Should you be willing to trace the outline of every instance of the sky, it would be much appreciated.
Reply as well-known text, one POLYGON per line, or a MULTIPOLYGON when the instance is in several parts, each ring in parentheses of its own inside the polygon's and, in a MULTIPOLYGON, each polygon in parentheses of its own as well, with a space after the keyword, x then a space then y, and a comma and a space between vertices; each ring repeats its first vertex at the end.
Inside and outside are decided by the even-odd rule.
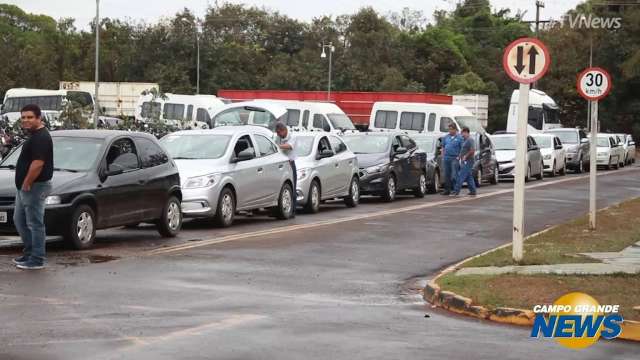
MULTIPOLYGON (((323 0, 319 1, 291 0, 230 0, 227 2, 247 4, 274 10, 294 18, 307 21, 323 15, 338 15, 355 13, 361 7, 370 6, 380 13, 399 12, 406 7, 416 10, 421 10, 431 21, 434 10, 451 10, 459 0, 323 0)), ((215 4, 215 0, 100 0, 101 17, 128 19, 153 23, 164 17, 171 17, 185 7, 189 8, 198 16, 202 16, 209 5, 215 4)), ((80 29, 87 29, 88 25, 95 15, 95 1, 91 0, 0 0, 2 2, 16 5, 28 12, 48 15, 56 19, 64 17, 71 17, 76 19, 76 26, 80 29)), ((547 19, 552 18, 557 20, 568 10, 573 8, 583 0, 545 0, 545 8, 541 10, 541 19, 547 19)), ((510 8, 514 14, 519 10, 526 11, 525 20, 535 20, 535 0, 491 0, 492 6, 497 9, 504 8, 510 8)))

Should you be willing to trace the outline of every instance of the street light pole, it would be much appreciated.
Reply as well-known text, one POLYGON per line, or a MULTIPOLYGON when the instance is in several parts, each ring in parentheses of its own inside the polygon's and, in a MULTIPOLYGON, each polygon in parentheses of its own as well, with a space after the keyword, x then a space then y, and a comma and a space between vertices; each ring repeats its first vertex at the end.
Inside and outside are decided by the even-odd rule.
POLYGON ((200 45, 199 36, 200 38, 199 32, 197 26, 196 28, 196 36, 197 56, 197 77, 196 90, 196 94, 200 94, 200 45))
POLYGON ((94 114, 94 123, 93 125, 97 130, 99 118, 99 81, 99 29, 100 25, 99 8, 99 4, 100 0, 96 0, 96 10, 95 31, 96 35, 95 42, 95 77, 94 114))
POLYGON ((335 50, 335 48, 330 41, 328 45, 327 44, 326 46, 323 41, 322 48, 321 58, 326 58, 326 54, 325 49, 329 49, 329 64, 328 79, 328 83, 327 100, 331 102, 331 91, 332 69, 332 54, 335 50))

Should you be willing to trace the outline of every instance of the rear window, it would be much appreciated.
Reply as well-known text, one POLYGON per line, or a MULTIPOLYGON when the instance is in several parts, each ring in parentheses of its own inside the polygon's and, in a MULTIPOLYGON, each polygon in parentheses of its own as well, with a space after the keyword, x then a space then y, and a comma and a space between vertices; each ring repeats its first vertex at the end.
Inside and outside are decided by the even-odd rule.
POLYGON ((380 110, 376 112, 374 124, 376 128, 394 129, 396 128, 398 113, 395 111, 384 111, 380 110))

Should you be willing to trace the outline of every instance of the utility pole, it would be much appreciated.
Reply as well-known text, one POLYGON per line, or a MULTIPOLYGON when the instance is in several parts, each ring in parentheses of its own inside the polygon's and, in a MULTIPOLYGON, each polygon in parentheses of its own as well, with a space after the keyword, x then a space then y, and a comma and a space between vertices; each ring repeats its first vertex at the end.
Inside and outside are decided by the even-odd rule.
POLYGON ((536 13, 535 28, 535 32, 537 38, 539 35, 540 14, 540 9, 545 7, 544 0, 536 0, 536 13))
POLYGON ((95 41, 95 78, 94 113, 94 122, 93 127, 97 129, 98 127, 100 106, 99 105, 99 42, 99 31, 100 25, 99 8, 99 4, 100 0, 96 0, 96 8, 95 31, 96 36, 95 41))

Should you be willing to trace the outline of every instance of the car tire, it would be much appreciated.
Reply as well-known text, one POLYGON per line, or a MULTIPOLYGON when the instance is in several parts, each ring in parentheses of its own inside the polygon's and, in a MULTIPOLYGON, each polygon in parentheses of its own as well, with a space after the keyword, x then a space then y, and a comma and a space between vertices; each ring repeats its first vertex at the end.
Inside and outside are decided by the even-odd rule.
POLYGON ((281 220, 285 220, 289 219, 293 216, 295 209, 293 209, 293 193, 291 185, 288 183, 284 183, 281 188, 278 199, 278 205, 273 209, 275 217, 281 220))
POLYGON ((382 195, 382 197, 385 202, 390 202, 394 201, 396 196, 397 190, 397 183, 396 178, 394 174, 389 174, 386 180, 386 184, 384 192, 382 195))
POLYGON ((483 168, 479 167, 475 177, 474 178, 475 184, 477 188, 481 187, 483 179, 483 174, 482 169, 483 168))
POLYGON ((315 213, 319 212, 321 199, 321 189, 318 180, 314 179, 311 183, 309 188, 309 192, 307 198, 307 202, 304 207, 304 211, 307 213, 315 213))
POLYGON ((531 171, 531 165, 529 162, 527 169, 527 173, 525 177, 525 182, 530 182, 532 180, 531 171))
POLYGON ((353 176, 350 185, 349 192, 348 196, 344 198, 344 203, 345 201, 346 206, 352 208, 358 206, 360 198, 360 190, 359 179, 355 176, 353 176))
POLYGON ((418 185, 414 190, 414 196, 418 198, 424 198, 427 192, 426 174, 424 171, 420 176, 418 180, 418 185))
POLYGON ((542 162, 540 165, 540 170, 539 174, 536 175, 536 179, 539 180, 543 180, 544 178, 544 165, 542 162))
POLYGON ((566 164, 566 160, 563 164, 563 166, 559 173, 562 176, 566 175, 567 166, 566 164))
POLYGON ((428 187, 428 192, 434 194, 439 192, 440 190, 440 175, 438 170, 434 170, 433 177, 431 184, 428 187))
POLYGON ((214 222, 217 226, 222 228, 231 226, 234 222, 236 201, 233 191, 229 187, 225 187, 220 193, 217 206, 216 211, 214 218, 214 222))
POLYGON ((581 174, 583 173, 585 169, 584 164, 582 157, 579 160, 579 161, 578 165, 576 169, 576 173, 581 174))
POLYGON ((96 228, 95 226, 96 222, 95 212, 91 206, 85 204, 81 204, 74 209, 66 230, 63 235, 64 239, 74 248, 78 250, 82 250, 91 248, 95 240, 96 228))
POLYGON ((608 165, 606 167, 607 170, 612 170, 613 168, 613 164, 612 166, 611 160, 612 160, 610 156, 608 163, 608 165))
POLYGON ((555 160, 554 161, 552 165, 552 170, 550 174, 550 177, 555 177, 557 176, 557 172, 556 170, 557 164, 555 160))
POLYGON ((492 178, 490 180, 490 184, 494 185, 498 184, 499 180, 499 168, 498 164, 495 164, 492 178))
POLYGON ((161 217, 156 223, 157 230, 162 237, 175 237, 179 233, 182 226, 182 220, 183 220, 181 208, 181 204, 177 197, 173 196, 170 196, 167 201, 162 213, 161 217))

